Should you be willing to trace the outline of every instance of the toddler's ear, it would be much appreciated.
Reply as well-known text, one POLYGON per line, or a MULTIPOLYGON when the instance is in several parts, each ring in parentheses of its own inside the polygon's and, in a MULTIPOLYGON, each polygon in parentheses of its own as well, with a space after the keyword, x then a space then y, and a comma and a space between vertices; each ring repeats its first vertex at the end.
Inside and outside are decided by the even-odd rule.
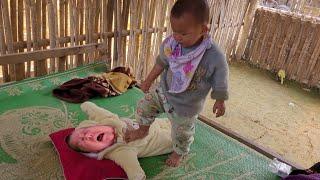
POLYGON ((202 27, 202 33, 204 34, 208 33, 209 29, 208 25, 207 24, 203 24, 202 27))

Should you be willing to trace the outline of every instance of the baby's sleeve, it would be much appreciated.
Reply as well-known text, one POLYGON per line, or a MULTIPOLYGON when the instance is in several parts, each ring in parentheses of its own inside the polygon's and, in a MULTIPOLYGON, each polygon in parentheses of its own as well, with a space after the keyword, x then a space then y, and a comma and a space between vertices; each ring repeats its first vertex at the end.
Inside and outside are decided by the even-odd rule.
POLYGON ((213 99, 220 100, 227 100, 229 97, 228 88, 229 70, 228 63, 227 63, 225 55, 220 51, 216 51, 214 57, 213 56, 214 62, 215 62, 213 67, 214 67, 213 75, 211 84, 212 86, 211 98, 213 99))
POLYGON ((142 180, 146 179, 145 173, 144 172, 139 163, 137 155, 137 152, 130 148, 122 148, 109 153, 107 158, 112 160, 121 167, 123 168, 127 175, 129 180, 142 180))
POLYGON ((161 66, 166 69, 167 68, 169 67, 169 64, 166 56, 164 50, 164 45, 163 43, 160 45, 159 54, 156 59, 156 64, 160 65, 161 66))
POLYGON ((122 128, 127 126, 126 125, 123 121, 121 121, 117 115, 111 112, 106 109, 102 108, 91 102, 85 102, 80 105, 83 112, 85 112, 88 116, 90 120, 95 121, 97 125, 100 124, 109 125, 114 127, 120 132, 122 132, 122 128))

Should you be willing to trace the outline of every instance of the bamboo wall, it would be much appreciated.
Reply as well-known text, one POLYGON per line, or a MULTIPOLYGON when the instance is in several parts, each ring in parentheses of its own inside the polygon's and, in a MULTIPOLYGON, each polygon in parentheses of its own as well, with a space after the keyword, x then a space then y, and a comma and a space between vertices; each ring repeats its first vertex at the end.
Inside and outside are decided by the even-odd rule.
MULTIPOLYGON (((104 61, 113 66, 124 65, 132 67, 138 80, 143 79, 150 70, 158 53, 160 44, 165 36, 171 33, 169 21, 169 12, 175 0, 1 0, 0 15, 0 66, 4 82, 20 80, 31 77, 35 77, 66 70, 86 64, 98 61, 104 61)), ((246 11, 249 5, 249 0, 238 1, 234 0, 222 1, 208 0, 210 7, 211 27, 210 33, 218 44, 230 55, 234 51, 246 11)))
POLYGON ((281 69, 285 70, 286 74, 286 78, 300 82, 309 86, 319 87, 320 77, 320 23, 314 18, 294 14, 289 12, 286 14, 283 12, 275 11, 271 9, 263 9, 265 8, 256 10, 253 24, 244 55, 244 58, 251 63, 265 69, 277 72, 281 69))
POLYGON ((245 15, 250 4, 251 3, 258 0, 240 0, 242 1, 234 0, 223 1, 213 0, 209 0, 210 10, 210 15, 211 19, 210 32, 214 40, 221 48, 226 53, 227 57, 231 57, 234 55, 240 32, 243 22, 245 15))

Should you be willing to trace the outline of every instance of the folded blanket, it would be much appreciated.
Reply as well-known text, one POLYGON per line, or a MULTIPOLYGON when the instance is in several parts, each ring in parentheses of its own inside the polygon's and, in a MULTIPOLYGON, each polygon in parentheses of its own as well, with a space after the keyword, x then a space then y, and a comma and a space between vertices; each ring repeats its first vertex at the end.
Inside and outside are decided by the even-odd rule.
POLYGON ((75 78, 68 81, 53 90, 53 95, 58 98, 65 101, 75 103, 80 103, 88 100, 94 97, 103 97, 116 96, 121 94, 127 91, 127 89, 133 87, 136 83, 136 81, 131 73, 130 68, 121 67, 117 67, 107 73, 103 73, 99 75, 94 76, 90 76, 86 78, 75 78))

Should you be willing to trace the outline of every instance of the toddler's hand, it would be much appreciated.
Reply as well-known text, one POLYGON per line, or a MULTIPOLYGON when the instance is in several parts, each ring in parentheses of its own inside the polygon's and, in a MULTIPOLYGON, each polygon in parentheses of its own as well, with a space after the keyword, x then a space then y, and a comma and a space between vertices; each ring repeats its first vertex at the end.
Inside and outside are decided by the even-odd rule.
POLYGON ((213 113, 216 114, 216 117, 219 117, 224 115, 225 111, 225 107, 224 100, 216 100, 216 101, 213 107, 213 113))
POLYGON ((147 81, 143 81, 140 88, 141 88, 141 90, 145 93, 147 93, 148 92, 151 85, 151 83, 147 81))

